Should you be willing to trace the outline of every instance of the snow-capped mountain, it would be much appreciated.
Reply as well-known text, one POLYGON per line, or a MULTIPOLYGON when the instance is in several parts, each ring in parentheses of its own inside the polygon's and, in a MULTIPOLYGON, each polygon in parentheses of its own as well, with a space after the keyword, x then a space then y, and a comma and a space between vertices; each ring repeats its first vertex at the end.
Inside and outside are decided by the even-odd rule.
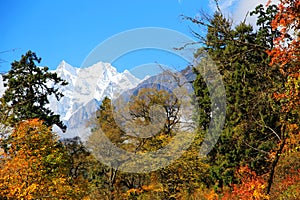
POLYGON ((141 80, 132 75, 127 69, 123 73, 119 73, 111 64, 107 63, 99 62, 87 68, 77 68, 72 66, 64 61, 62 61, 58 66, 56 70, 52 70, 60 77, 67 81, 69 85, 60 88, 64 95, 58 103, 54 96, 50 97, 50 107, 55 113, 60 114, 61 118, 68 127, 66 134, 62 135, 64 137, 69 137, 80 136, 88 134, 89 130, 83 131, 85 128, 87 120, 91 118, 96 110, 98 109, 101 102, 106 96, 110 98, 132 88, 136 87, 141 81, 141 80))
MULTIPOLYGON (((58 102, 54 96, 49 97, 50 106, 49 106, 54 113, 60 115, 61 119, 67 126, 67 133, 62 133, 56 126, 55 131, 62 137, 73 137, 78 136, 82 137, 89 133, 90 129, 86 127, 87 120, 91 118, 100 105, 105 96, 112 98, 117 95, 122 93, 127 90, 136 87, 141 81, 141 80, 132 75, 127 69, 123 73, 119 73, 111 64, 107 63, 99 62, 87 68, 80 68, 74 67, 64 61, 62 61, 58 66, 56 70, 52 70, 52 72, 56 72, 58 76, 67 81, 69 84, 58 89, 65 95, 58 102)), ((0 74, 0 95, 1 97, 5 90, 2 77, 0 74)), ((51 83, 49 83, 50 87, 51 83)))
MULTIPOLYGON (((87 125, 88 120, 95 117, 95 112, 99 107, 102 101, 106 96, 115 100, 122 99, 125 103, 129 100, 131 95, 135 95, 141 88, 148 87, 154 87, 158 89, 162 87, 168 88, 170 90, 174 90, 179 86, 174 77, 180 75, 181 82, 190 82, 193 78, 191 69, 170 75, 167 73, 160 74, 151 77, 147 76, 142 80, 138 79, 127 70, 121 73, 116 70, 111 64, 107 63, 99 62, 87 68, 80 68, 74 67, 64 61, 62 61, 58 66, 56 70, 52 70, 52 72, 56 72, 58 76, 67 81, 69 84, 58 89, 65 95, 58 102, 54 96, 49 97, 50 106, 49 106, 54 113, 60 115, 61 119, 67 127, 67 132, 63 133, 58 127, 54 127, 54 129, 62 138, 67 138, 79 136, 85 141, 91 130, 87 125)), ((2 77, 0 75, 0 97, 5 90, 2 77)), ((192 90, 191 85, 185 86, 188 91, 192 90)), ((47 84, 51 86, 51 82, 47 84)))

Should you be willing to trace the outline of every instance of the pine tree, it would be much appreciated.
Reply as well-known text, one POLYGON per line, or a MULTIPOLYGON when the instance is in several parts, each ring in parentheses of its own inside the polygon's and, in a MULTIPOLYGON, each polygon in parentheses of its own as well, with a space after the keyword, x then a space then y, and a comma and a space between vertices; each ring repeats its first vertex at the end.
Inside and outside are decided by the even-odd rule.
POLYGON ((24 56, 23 54, 20 61, 14 61, 11 65, 12 67, 8 74, 3 75, 4 85, 7 89, 2 97, 1 102, 3 102, 1 106, 2 112, 8 116, 8 121, 13 124, 22 120, 38 118, 44 121, 47 126, 51 126, 55 124, 63 130, 67 129, 60 120, 59 115, 55 115, 46 105, 49 104, 48 95, 55 95, 58 101, 63 95, 58 88, 59 85, 66 86, 67 82, 63 80, 55 73, 49 72, 49 67, 39 67, 35 64, 41 63, 41 58, 38 58, 34 52, 29 51, 24 56), (50 83, 54 86, 49 86, 50 83))

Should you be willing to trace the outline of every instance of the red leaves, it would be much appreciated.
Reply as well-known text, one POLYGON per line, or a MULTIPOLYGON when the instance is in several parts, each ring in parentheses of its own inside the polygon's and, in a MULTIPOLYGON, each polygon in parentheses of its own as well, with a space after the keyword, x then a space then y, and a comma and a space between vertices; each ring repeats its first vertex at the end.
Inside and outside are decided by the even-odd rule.
POLYGON ((299 39, 300 17, 300 5, 299 0, 281 0, 278 6, 279 11, 275 18, 272 22, 273 29, 280 29, 281 35, 274 40, 275 48, 266 52, 271 56, 271 60, 270 65, 279 65, 281 73, 287 78, 287 82, 285 84, 285 92, 282 94, 275 94, 274 97, 279 100, 281 99, 285 100, 285 104, 282 105, 282 111, 288 112, 294 109, 299 109, 300 104, 299 85, 300 80, 299 76, 300 70, 300 43, 299 39))
POLYGON ((268 195, 265 194, 266 182, 261 176, 259 176, 247 166, 243 166, 238 169, 236 173, 237 173, 241 180, 241 184, 233 184, 232 186, 233 190, 230 192, 225 193, 223 197, 222 196, 222 200, 230 200, 234 199, 245 200, 253 199, 254 200, 269 199, 268 195))

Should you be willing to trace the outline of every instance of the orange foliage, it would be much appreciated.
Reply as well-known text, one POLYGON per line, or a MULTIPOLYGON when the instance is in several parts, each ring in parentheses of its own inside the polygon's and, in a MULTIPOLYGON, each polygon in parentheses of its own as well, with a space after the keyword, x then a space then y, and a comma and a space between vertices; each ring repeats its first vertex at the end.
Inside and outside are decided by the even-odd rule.
POLYGON ((285 105, 283 105, 283 111, 289 111, 296 108, 299 108, 300 102, 300 95, 299 91, 300 85, 300 23, 300 0, 280 0, 278 7, 279 11, 275 18, 272 22, 273 29, 279 29, 281 33, 279 37, 274 40, 275 48, 267 52, 271 57, 271 65, 279 65, 281 73, 287 77, 285 92, 281 94, 275 94, 275 98, 280 100, 285 100, 285 105))
POLYGON ((247 167, 241 167, 238 171, 237 173, 241 180, 241 183, 232 185, 232 189, 233 188, 231 192, 226 192, 222 198, 222 200, 230 200, 234 199, 241 200, 251 200, 249 199, 256 200, 269 199, 269 196, 265 194, 266 182, 261 176, 257 176, 255 172, 254 172, 246 166, 247 167))
POLYGON ((299 113, 300 109, 300 0, 280 0, 278 7, 279 11, 272 23, 272 29, 280 29, 281 35, 274 40, 275 48, 267 52, 271 57, 270 65, 278 65, 282 74, 286 77, 286 81, 284 85, 284 92, 274 94, 275 99, 280 100, 282 107, 282 111, 293 115, 294 119, 282 121, 285 128, 286 138, 283 138, 285 143, 284 147, 280 153, 280 161, 277 167, 274 183, 272 187, 271 194, 272 198, 287 199, 300 199, 300 190, 292 189, 290 193, 285 191, 292 187, 299 188, 300 184, 299 174, 300 170, 299 158, 300 142, 299 113), (286 196, 280 196, 285 194, 286 192, 286 196))
POLYGON ((218 200, 219 198, 218 199, 218 194, 213 190, 211 190, 205 194, 204 195, 205 199, 208 200, 218 200))
POLYGON ((62 149, 58 145, 57 137, 51 133, 50 129, 37 119, 33 120, 23 121, 18 125, 10 136, 9 143, 9 148, 7 152, 3 154, 0 160, 1 164, 0 169, 0 196, 10 199, 72 199, 71 195, 79 192, 79 188, 75 186, 74 187, 69 184, 65 166, 65 155, 62 149))

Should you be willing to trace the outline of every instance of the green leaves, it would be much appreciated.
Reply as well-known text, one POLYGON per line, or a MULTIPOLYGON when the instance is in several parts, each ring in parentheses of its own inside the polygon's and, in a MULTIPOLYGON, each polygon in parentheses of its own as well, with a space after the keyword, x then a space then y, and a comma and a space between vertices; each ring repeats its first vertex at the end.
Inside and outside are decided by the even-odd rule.
POLYGON ((21 61, 13 61, 11 70, 3 76, 4 84, 7 88, 2 98, 4 103, 1 106, 2 112, 7 114, 12 124, 27 119, 39 118, 44 121, 47 126, 57 125, 64 130, 66 128, 60 120, 59 115, 55 115, 46 105, 49 103, 48 96, 53 95, 59 100, 63 95, 58 89, 57 85, 67 85, 67 82, 58 77, 56 73, 48 72, 49 68, 47 67, 37 67, 35 63, 39 64, 42 58, 38 58, 34 52, 29 51, 24 55, 22 55, 21 61), (52 87, 48 85, 52 83, 52 87))
MULTIPOLYGON (((204 49, 216 64, 223 77, 223 81, 225 86, 227 102, 226 119, 224 130, 215 147, 208 156, 212 171, 219 184, 228 184, 237 181, 235 177, 234 172, 238 166, 245 163, 253 167, 260 173, 265 173, 264 169, 269 165, 267 155, 261 153, 266 149, 266 144, 271 148, 277 141, 270 129, 263 129, 262 126, 266 126, 276 130, 276 124, 279 120, 279 111, 275 105, 275 101, 269 101, 266 96, 270 97, 270 91, 275 91, 280 89, 280 83, 282 80, 279 72, 269 67, 269 59, 265 50, 270 46, 270 42, 275 35, 270 26, 270 20, 277 10, 269 8, 266 12, 263 7, 258 7, 254 14, 258 13, 259 27, 258 31, 254 31, 252 26, 241 23, 234 28, 231 21, 227 19, 220 13, 215 13, 212 19, 209 19, 204 49)), ((210 104, 208 91, 204 81, 200 73, 196 73, 197 78, 194 83, 196 99, 199 109, 197 112, 199 128, 206 130, 210 119, 210 104)), ((205 63, 200 62, 199 66, 194 66, 197 69, 205 67, 205 63)))

